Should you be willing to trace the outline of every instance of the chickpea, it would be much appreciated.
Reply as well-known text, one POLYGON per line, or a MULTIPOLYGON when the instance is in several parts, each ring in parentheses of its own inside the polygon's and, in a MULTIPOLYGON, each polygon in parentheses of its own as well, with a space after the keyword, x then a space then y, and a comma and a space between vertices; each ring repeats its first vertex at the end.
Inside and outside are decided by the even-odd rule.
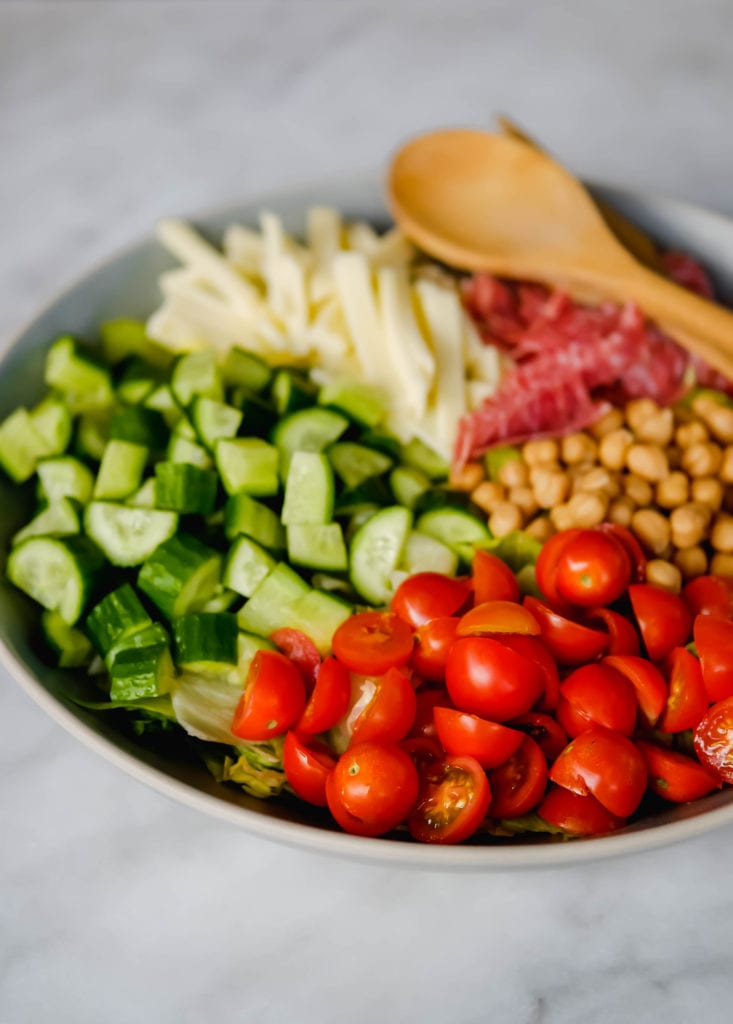
POLYGON ((725 483, 733 483, 733 445, 729 445, 724 450, 719 471, 719 478, 725 483))
POLYGON ((637 436, 646 421, 654 417, 661 410, 656 402, 649 398, 641 398, 629 401, 626 405, 625 410, 625 415, 626 421, 637 436))
POLYGON ((516 505, 522 512, 525 518, 532 516, 537 512, 538 506, 533 491, 528 486, 518 486, 510 489, 508 495, 509 502, 516 505))
POLYGON ((662 448, 657 445, 635 444, 628 449, 626 457, 626 464, 631 472, 651 482, 656 482, 665 478, 669 472, 669 467, 666 455, 662 448))
POLYGON ((506 495, 505 489, 501 484, 489 481, 484 481, 471 492, 471 500, 486 513, 490 513, 499 504, 505 501, 506 495))
POLYGON ((522 453, 524 460, 527 464, 532 466, 550 463, 554 463, 558 461, 560 452, 558 443, 553 439, 528 440, 523 446, 522 453))
POLYGON ((632 499, 625 495, 611 502, 607 514, 608 521, 622 526, 629 527, 636 506, 632 499))
POLYGON ((561 442, 561 458, 568 466, 594 460, 596 456, 598 448, 597 442, 589 435, 584 432, 578 432, 564 437, 561 442))
POLYGON ((712 575, 729 576, 733 576, 733 554, 720 552, 716 552, 713 556, 710 563, 710 571, 712 575))
POLYGON ((719 513, 715 518, 710 537, 711 544, 716 551, 727 553, 733 552, 733 516, 723 513, 719 513))
POLYGON ((693 444, 686 448, 682 456, 682 468, 692 477, 698 477, 713 476, 717 474, 721 466, 723 454, 721 448, 712 442, 693 444))
POLYGON ((682 585, 682 574, 679 568, 675 565, 663 559, 652 559, 647 563, 646 570, 646 582, 674 593, 679 593, 682 585))
POLYGON ((571 497, 565 506, 571 521, 570 525, 584 528, 588 528, 600 524, 605 518, 609 503, 607 495, 597 492, 579 492, 571 497))
POLYGON ((531 480, 535 498, 540 508, 548 509, 562 503, 565 499, 568 493, 570 482, 568 475, 563 471, 550 468, 536 467, 531 471, 531 480))
POLYGON ((692 480, 691 497, 694 502, 706 505, 714 511, 719 511, 722 506, 724 497, 724 486, 721 481, 714 477, 703 477, 692 480))
POLYGON ((569 503, 565 502, 558 505, 552 508, 549 513, 549 517, 553 527, 557 531, 567 530, 576 525, 569 509, 569 503))
POLYGON ((674 562, 680 570, 684 579, 691 579, 706 573, 708 564, 707 556, 703 547, 697 545, 690 547, 681 549, 676 552, 674 556, 674 562))
POLYGON ((525 528, 525 533, 544 543, 555 533, 555 529, 552 523, 548 517, 541 515, 532 520, 525 528))
POLYGON ((674 434, 674 415, 671 409, 666 408, 660 410, 643 420, 635 430, 636 436, 639 441, 665 446, 669 444, 674 434))
POLYGON ((669 521, 660 513, 652 509, 644 508, 636 511, 631 518, 631 529, 647 552, 659 556, 666 550, 670 542, 671 533, 669 521))
POLYGON ((516 530, 521 529, 523 518, 520 509, 515 505, 508 501, 504 501, 497 504, 494 508, 490 516, 488 525, 491 532, 495 537, 502 537, 516 530))
POLYGON ((713 405, 703 418, 711 433, 718 441, 729 445, 733 440, 733 408, 714 401, 713 405))
POLYGON ((678 548, 686 548, 694 546, 704 541, 712 514, 710 509, 705 506, 695 503, 687 503, 672 511, 669 519, 672 543, 678 548))
POLYGON ((678 446, 684 449, 694 444, 704 443, 709 440, 709 434, 704 424, 698 421, 680 424, 675 433, 675 440, 678 446))
POLYGON ((598 440, 608 433, 619 429, 624 426, 624 417, 621 409, 613 408, 602 416, 589 427, 591 432, 598 440))
POLYGON ((604 467, 597 466, 588 472, 576 478, 573 482, 573 493, 603 491, 611 498, 617 497, 621 489, 616 475, 611 473, 604 467))
POLYGON ((656 504, 666 509, 672 509, 687 502, 689 498, 689 484, 688 477, 682 472, 676 471, 671 473, 668 477, 657 484, 655 494, 656 504))
POLYGON ((622 478, 622 485, 627 496, 637 505, 643 507, 651 504, 653 496, 653 491, 650 483, 645 479, 633 473, 622 478))
POLYGON ((461 491, 471 492, 481 483, 485 476, 483 466, 478 462, 467 462, 459 471, 451 471, 449 484, 455 489, 461 491))
POLYGON ((626 455, 634 440, 631 432, 624 428, 607 432, 600 440, 598 451, 600 462, 610 470, 620 470, 626 465, 626 455))
POLYGON ((499 471, 498 476, 499 482, 508 488, 523 487, 527 485, 529 480, 529 470, 525 462, 520 459, 511 459, 504 463, 499 471))

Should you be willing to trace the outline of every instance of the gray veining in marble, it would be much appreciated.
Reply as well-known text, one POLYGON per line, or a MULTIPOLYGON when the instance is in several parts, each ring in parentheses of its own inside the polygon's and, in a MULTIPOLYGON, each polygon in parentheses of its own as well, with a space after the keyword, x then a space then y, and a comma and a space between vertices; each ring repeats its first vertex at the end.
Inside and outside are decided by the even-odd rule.
MULTIPOLYGON (((651 855, 569 871, 459 877, 359 866, 271 845, 165 801, 78 746, 3 676, 0 694, 0 1024, 185 1024, 238 1021, 367 1024, 372 1021, 537 1024, 676 1024, 694 1019, 716 1024, 730 1019, 733 913, 730 829, 651 855)), ((0 338, 5 339, 68 280, 144 231, 163 213, 187 211, 306 179, 378 166, 402 136, 434 123, 488 122, 494 110, 509 110, 585 174, 687 197, 733 213, 733 135, 731 129, 733 7, 727 0, 511 3, 365 3, 360 0, 200 3, 1 3, 0 16, 0 338)))

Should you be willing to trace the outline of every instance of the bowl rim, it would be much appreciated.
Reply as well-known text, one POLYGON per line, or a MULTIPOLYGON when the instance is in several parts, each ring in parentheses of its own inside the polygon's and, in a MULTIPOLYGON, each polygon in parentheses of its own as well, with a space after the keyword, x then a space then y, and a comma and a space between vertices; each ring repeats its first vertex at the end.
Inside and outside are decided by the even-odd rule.
MULTIPOLYGON (((0 663, 35 703, 83 745, 137 780, 172 800, 265 839, 288 846, 369 863, 411 867, 431 871, 505 871, 569 866, 651 851, 691 839, 733 823, 733 803, 699 814, 639 830, 622 830, 607 836, 548 843, 501 845, 428 845, 383 838, 364 838, 266 815, 207 793, 132 754, 97 732, 53 695, 0 636, 0 663)), ((275 206, 301 195, 314 194, 347 183, 356 193, 361 189, 373 191, 378 177, 373 172, 317 178, 251 197, 205 207, 184 216, 194 224, 220 221, 242 207, 275 206)), ((0 341, 0 374, 6 359, 50 310, 89 279, 155 239, 152 231, 127 242, 73 277, 6 340, 0 341)), ((652 190, 637 190, 595 180, 586 182, 590 189, 619 199, 645 203, 716 222, 733 233, 733 218, 689 201, 679 200, 652 190)))

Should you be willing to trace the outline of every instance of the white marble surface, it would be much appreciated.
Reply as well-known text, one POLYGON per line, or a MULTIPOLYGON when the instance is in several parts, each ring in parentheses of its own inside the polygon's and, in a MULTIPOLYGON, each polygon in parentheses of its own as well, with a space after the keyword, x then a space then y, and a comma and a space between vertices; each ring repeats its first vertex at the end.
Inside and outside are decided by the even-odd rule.
MULTIPOLYGON (((733 892, 729 881, 733 829, 654 854, 567 871, 463 877, 361 866, 271 845, 165 801, 80 747, 3 677, 0 692, 0 1024, 113 1024, 236 1021, 370 1024, 376 1021, 534 1024, 723 1022, 730 1019, 733 892)), ((438 123, 488 123, 493 110, 510 110, 586 174, 690 197, 732 212, 733 135, 730 126, 732 8, 726 0, 523 3, 363 3, 358 0, 254 3, 6 3, 0 4, 0 331, 5 339, 49 296, 96 260, 148 228, 161 214, 190 210, 304 179, 377 165, 404 134, 438 123)))

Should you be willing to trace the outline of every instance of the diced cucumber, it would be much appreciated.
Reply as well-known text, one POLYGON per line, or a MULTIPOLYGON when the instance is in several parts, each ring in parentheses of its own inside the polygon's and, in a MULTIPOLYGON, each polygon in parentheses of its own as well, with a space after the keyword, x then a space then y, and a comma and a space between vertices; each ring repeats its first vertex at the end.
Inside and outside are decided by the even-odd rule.
POLYGON ((30 419, 33 426, 44 442, 44 456, 58 456, 65 452, 71 439, 72 431, 72 417, 68 406, 54 395, 48 395, 36 406, 30 411, 30 419))
POLYGON ((353 607, 334 595, 311 589, 309 592, 296 599, 289 609, 289 620, 287 624, 302 631, 312 640, 322 656, 330 653, 333 635, 341 624, 353 613, 353 607))
POLYGON ((213 461, 208 453, 202 446, 187 438, 173 433, 167 449, 167 459, 174 463, 186 463, 206 470, 213 468, 213 461))
POLYGON ((12 583, 48 610, 56 611, 68 625, 74 625, 80 616, 96 582, 97 575, 103 564, 102 554, 88 538, 76 536, 63 539, 43 537, 30 538, 13 549, 7 561, 7 576, 12 583))
POLYGON ((95 499, 104 499, 113 500, 126 498, 139 488, 148 457, 148 449, 138 444, 120 440, 110 440, 104 451, 94 487, 93 495, 95 499))
POLYGON ((220 586, 210 599, 203 604, 200 610, 207 613, 219 613, 229 611, 234 604, 238 603, 241 596, 234 591, 220 586))
POLYGON ((499 474, 503 466, 509 462, 521 459, 521 452, 518 447, 511 445, 497 445, 487 451, 484 457, 485 468, 488 479, 495 482, 499 480, 499 474))
POLYGON ((228 352, 222 368, 222 373, 227 386, 241 386, 255 392, 259 392, 266 388, 272 377, 272 370, 264 361, 254 354, 237 347, 233 347, 228 352))
POLYGON ((242 492, 229 497, 225 506, 225 536, 230 540, 239 535, 247 535, 267 549, 276 551, 285 548, 285 530, 277 515, 271 509, 242 492))
POLYGON ((224 390, 221 376, 214 354, 208 351, 187 353, 179 358, 173 368, 170 385, 174 397, 182 408, 186 408, 195 395, 205 396, 218 401, 224 401, 224 390))
POLYGON ((412 523, 412 516, 409 510, 399 506, 393 506, 381 510, 366 521, 355 534, 351 543, 350 562, 350 577, 357 592, 372 604, 383 605, 388 603, 392 595, 392 575, 402 560, 407 539, 412 523))
POLYGON ((46 356, 45 375, 46 383, 62 393, 72 413, 77 413, 108 408, 113 404, 114 396, 110 374, 107 369, 80 352, 74 339, 65 335, 53 343, 46 356))
POLYGON ((458 509, 445 508, 426 512, 420 516, 415 525, 416 529, 442 542, 456 552, 463 562, 471 562, 475 547, 484 545, 492 538, 485 524, 471 513, 458 509))
POLYGON ((199 439, 195 429, 186 415, 181 414, 172 432, 173 436, 180 437, 198 444, 199 439))
POLYGON ((230 550, 225 563, 223 575, 223 585, 246 597, 250 597, 259 584, 272 570, 275 566, 275 559, 258 544, 248 537, 240 536, 235 541, 230 550))
POLYGON ((109 430, 110 422, 110 416, 108 411, 104 413, 84 413, 78 419, 76 429, 76 446, 80 454, 93 460, 99 462, 103 456, 104 450, 110 438, 109 430))
POLYGON ((189 671, 209 673, 228 665, 236 665, 238 661, 238 625, 236 616, 227 612, 215 614, 199 612, 185 615, 175 618, 172 623, 176 664, 182 669, 189 671))
POLYGON ((10 478, 16 482, 21 483, 27 480, 34 474, 38 460, 46 454, 46 446, 44 439, 34 426, 27 409, 20 407, 10 414, 0 425, 0 464, 10 478))
POLYGON ((312 408, 296 412, 279 421, 272 433, 273 443, 280 449, 282 471, 286 474, 294 451, 321 452, 340 437, 348 429, 349 422, 347 418, 335 411, 323 408, 312 408))
POLYGON ((240 630, 238 638, 238 660, 236 675, 243 686, 250 666, 256 653, 261 650, 276 650, 275 645, 267 638, 240 630))
POLYGON ((313 452, 297 451, 293 454, 287 474, 281 518, 283 524, 326 524, 332 519, 334 503, 334 480, 330 462, 326 456, 313 452))
POLYGON ((166 384, 161 384, 152 391, 143 402, 145 407, 158 412, 162 415, 168 427, 173 428, 183 415, 180 407, 174 398, 170 387, 166 384))
POLYGON ((408 535, 402 560, 398 568, 408 575, 424 572, 435 572, 450 576, 456 575, 458 567, 458 555, 444 543, 426 534, 414 530, 408 535))
POLYGON ((79 460, 71 456, 61 456, 40 461, 37 468, 40 484, 40 493, 50 504, 62 498, 71 498, 84 505, 91 499, 94 482, 94 477, 90 469, 79 460))
POLYGON ((84 524, 86 532, 104 553, 112 564, 118 566, 134 566, 142 563, 165 541, 173 536, 178 526, 178 517, 175 512, 143 508, 103 501, 93 501, 85 507, 84 524))
POLYGON ((293 564, 313 569, 333 571, 346 571, 348 567, 348 555, 341 527, 338 523, 329 523, 325 524, 291 524, 287 528, 288 557, 293 564))
POLYGON ((110 698, 117 701, 129 701, 158 696, 169 692, 174 682, 175 672, 170 652, 168 635, 159 622, 130 635, 122 646, 118 646, 110 657, 109 669, 111 678, 110 698))
POLYGON ((296 599, 308 593, 310 589, 307 583, 286 563, 280 562, 258 586, 238 614, 239 625, 242 630, 269 637, 276 629, 291 625, 290 607, 296 599))
POLYGON ((216 593, 220 583, 222 559, 219 554, 189 534, 179 533, 164 542, 147 558, 138 575, 138 585, 164 615, 170 619, 201 609, 216 593))
POLYGON ((142 508, 151 509, 155 508, 155 494, 156 482, 154 477, 150 477, 142 484, 140 488, 126 499, 126 504, 137 508, 142 508))
POLYGON ((109 593, 97 603, 86 617, 85 628, 99 654, 104 658, 118 646, 123 644, 131 635, 151 625, 152 621, 134 589, 128 582, 109 593))
POLYGON ((229 495, 243 491, 256 497, 272 496, 277 494, 279 489, 278 469, 280 456, 277 448, 258 438, 239 438, 231 440, 223 439, 215 443, 215 461, 223 486, 229 495))
POLYGON ((420 470, 406 466, 396 466, 390 474, 390 483, 396 502, 409 508, 414 509, 420 498, 430 489, 431 483, 429 478, 420 470))
POLYGON ((44 610, 41 617, 41 625, 43 634, 48 646, 55 656, 56 663, 59 667, 68 668, 74 668, 88 665, 92 659, 93 651, 90 641, 80 630, 68 625, 56 611, 44 610))
POLYGON ((199 438, 208 449, 213 450, 216 441, 222 438, 232 438, 236 436, 242 421, 243 415, 240 410, 213 399, 200 396, 195 396, 191 403, 190 410, 191 422, 199 438))
POLYGON ((363 482, 373 477, 382 475, 392 467, 394 461, 383 453, 362 445, 350 442, 339 442, 328 448, 328 457, 335 472, 343 482, 347 489, 357 487, 363 482))
POLYGON ((402 446, 398 440, 393 436, 379 429, 363 432, 360 438, 360 443, 370 448, 383 453, 387 455, 395 461, 399 461, 402 453, 402 446))
POLYGON ((104 322, 100 329, 103 354, 106 360, 114 365, 130 357, 137 356, 159 368, 165 368, 171 363, 172 357, 170 352, 147 336, 145 324, 138 320, 120 318, 104 322))
POLYGON ((112 416, 109 427, 109 438, 121 440, 141 445, 153 450, 163 449, 167 443, 169 431, 163 415, 158 411, 138 405, 119 408, 112 416))
POLYGON ((345 380, 335 380, 321 386, 317 401, 320 405, 333 407, 344 413, 351 419, 362 426, 369 428, 374 428, 384 421, 387 412, 386 397, 382 390, 372 385, 345 380))
POLYGON ((215 507, 218 485, 218 479, 215 472, 182 462, 163 461, 155 464, 155 504, 157 508, 172 510, 183 514, 187 513, 210 514, 215 507))
POLYGON ((69 498, 61 498, 51 503, 14 535, 11 542, 13 547, 31 537, 38 536, 53 536, 58 537, 74 535, 80 533, 80 522, 77 507, 69 498))
POLYGON ((402 448, 401 454, 403 462, 423 472, 432 480, 447 479, 450 469, 448 462, 441 456, 417 438, 413 438, 409 443, 402 448))
POLYGON ((305 375, 285 369, 277 371, 272 381, 271 394, 278 416, 282 417, 303 409, 307 409, 315 403, 317 396, 317 389, 305 375))
POLYGON ((151 365, 139 358, 131 358, 127 363, 117 386, 117 397, 121 402, 131 405, 143 403, 146 399, 160 383, 160 378, 151 365))

